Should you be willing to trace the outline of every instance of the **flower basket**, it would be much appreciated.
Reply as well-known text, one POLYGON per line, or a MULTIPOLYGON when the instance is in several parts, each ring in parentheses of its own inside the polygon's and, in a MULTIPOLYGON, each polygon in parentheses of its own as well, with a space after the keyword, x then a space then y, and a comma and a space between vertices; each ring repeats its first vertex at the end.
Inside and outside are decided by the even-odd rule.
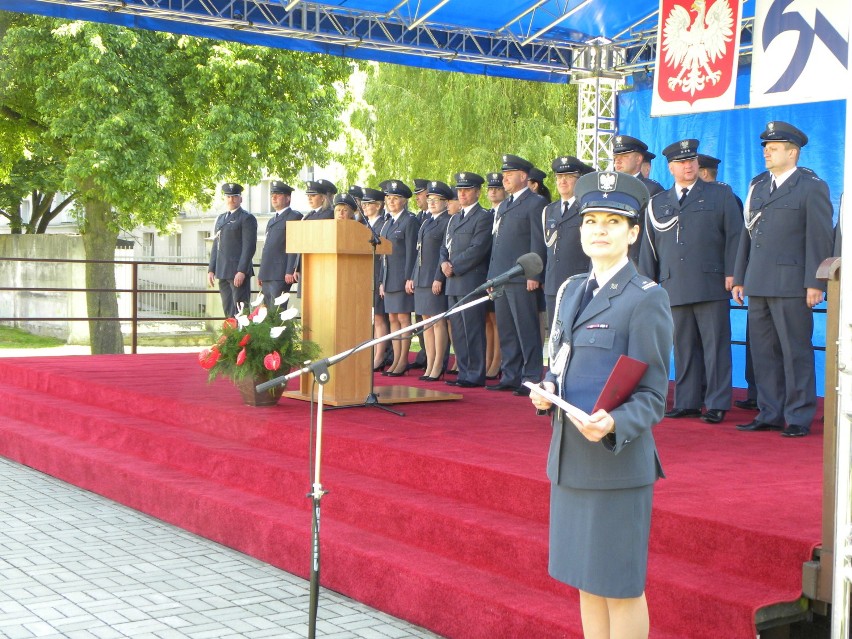
POLYGON ((296 320, 297 309, 280 310, 279 304, 285 304, 290 294, 285 294, 275 300, 275 306, 269 310, 263 303, 262 293, 252 304, 251 310, 241 304, 236 316, 225 320, 215 343, 201 351, 198 356, 200 365, 208 371, 208 382, 220 376, 228 377, 239 387, 245 403, 251 405, 275 405, 285 389, 280 386, 258 394, 253 388, 258 384, 282 375, 309 360, 316 359, 320 352, 318 345, 302 338, 301 324, 296 320))

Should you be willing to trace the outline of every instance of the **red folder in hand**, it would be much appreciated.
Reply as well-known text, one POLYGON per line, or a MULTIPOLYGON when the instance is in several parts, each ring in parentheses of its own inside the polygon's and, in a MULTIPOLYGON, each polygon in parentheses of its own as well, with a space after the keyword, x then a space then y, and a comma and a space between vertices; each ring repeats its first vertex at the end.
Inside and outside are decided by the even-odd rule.
POLYGON ((592 413, 600 409, 610 412, 626 401, 633 392, 647 369, 648 365, 641 361, 624 355, 620 355, 603 388, 593 408, 592 413))

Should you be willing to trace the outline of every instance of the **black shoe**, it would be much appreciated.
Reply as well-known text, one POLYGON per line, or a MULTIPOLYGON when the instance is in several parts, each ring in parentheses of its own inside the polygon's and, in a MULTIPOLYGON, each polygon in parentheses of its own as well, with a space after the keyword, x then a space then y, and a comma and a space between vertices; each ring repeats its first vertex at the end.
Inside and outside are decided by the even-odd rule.
POLYGON ((525 386, 522 386, 517 389, 513 391, 513 395, 518 396, 530 396, 530 392, 531 392, 529 388, 525 386))
POLYGON ((383 364, 380 365, 373 368, 373 372, 377 372, 384 371, 384 370, 387 365, 383 363, 383 364))
POLYGON ((485 379, 489 381, 494 381, 499 379, 500 377, 499 373, 496 375, 490 376, 486 375, 485 379))
POLYGON ((486 386, 487 390, 494 391, 515 391, 519 389, 519 387, 513 385, 500 383, 496 385, 490 386, 486 386))
POLYGON ((468 381, 463 380, 455 382, 456 386, 464 388, 480 388, 484 386, 484 384, 478 384, 468 381))
POLYGON ((448 381, 445 381, 445 384, 449 386, 457 386, 458 384, 458 382, 450 380, 446 380, 448 381))
POLYGON ((797 438, 806 436, 810 432, 807 428, 798 425, 790 424, 785 428, 781 434, 783 437, 792 438, 797 438))
POLYGON ((741 424, 736 426, 737 430, 741 431, 750 432, 771 431, 769 430, 781 431, 782 427, 755 420, 754 420, 748 424, 741 424))
POLYGON ((726 411, 718 409, 707 409, 700 419, 706 423, 715 424, 721 423, 724 419, 726 411))
POLYGON ((406 375, 407 370, 404 370, 400 372, 396 372, 386 371, 382 373, 384 376, 393 377, 398 377, 406 375))
POLYGON ((416 369, 425 369, 426 367, 425 363, 419 362, 415 360, 415 361, 411 363, 406 366, 406 371, 416 369))
POLYGON ((752 399, 748 399, 744 400, 737 400, 733 403, 736 407, 747 410, 759 410, 756 400, 752 399))
POLYGON ((663 415, 667 418, 675 418, 700 417, 701 413, 700 409, 676 409, 670 410, 663 415))

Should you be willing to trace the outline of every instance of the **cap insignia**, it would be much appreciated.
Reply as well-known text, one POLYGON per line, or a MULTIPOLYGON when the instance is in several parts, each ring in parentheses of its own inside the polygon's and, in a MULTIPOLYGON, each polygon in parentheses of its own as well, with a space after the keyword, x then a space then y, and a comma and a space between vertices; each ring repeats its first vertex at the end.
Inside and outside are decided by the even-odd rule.
POLYGON ((767 125, 767 129, 770 131, 774 131, 775 127, 775 123, 773 122, 769 122, 767 125))
POLYGON ((460 173, 459 175, 461 180, 466 180, 466 174, 464 173, 460 173))
POLYGON ((392 182, 391 185, 392 189, 396 190, 397 188, 397 182, 392 182))
POLYGON ((600 190, 605 192, 614 190, 616 184, 617 178, 616 173, 606 172, 602 172, 599 176, 598 185, 600 190))
POLYGON ((437 185, 437 181, 434 181, 431 183, 432 187, 436 187, 437 185))
POLYGON ((615 138, 616 144, 622 144, 622 136, 618 136, 615 138))
POLYGON ((566 157, 562 157, 561 159, 561 163, 563 164, 567 164, 568 162, 568 158, 566 157))
POLYGON ((688 150, 689 148, 689 141, 687 140, 683 140, 680 142, 680 146, 682 150, 688 150))
POLYGON ((508 160, 508 157, 509 156, 505 155, 503 157, 503 161, 505 164, 508 160))

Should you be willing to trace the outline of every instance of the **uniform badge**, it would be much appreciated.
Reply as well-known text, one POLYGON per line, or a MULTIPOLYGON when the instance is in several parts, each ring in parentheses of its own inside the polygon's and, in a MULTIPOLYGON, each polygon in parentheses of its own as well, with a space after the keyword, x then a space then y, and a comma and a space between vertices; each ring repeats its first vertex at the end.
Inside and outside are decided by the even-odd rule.
POLYGON ((617 174, 613 172, 601 172, 598 176, 598 186, 599 190, 605 193, 607 192, 614 191, 617 183, 617 174))

